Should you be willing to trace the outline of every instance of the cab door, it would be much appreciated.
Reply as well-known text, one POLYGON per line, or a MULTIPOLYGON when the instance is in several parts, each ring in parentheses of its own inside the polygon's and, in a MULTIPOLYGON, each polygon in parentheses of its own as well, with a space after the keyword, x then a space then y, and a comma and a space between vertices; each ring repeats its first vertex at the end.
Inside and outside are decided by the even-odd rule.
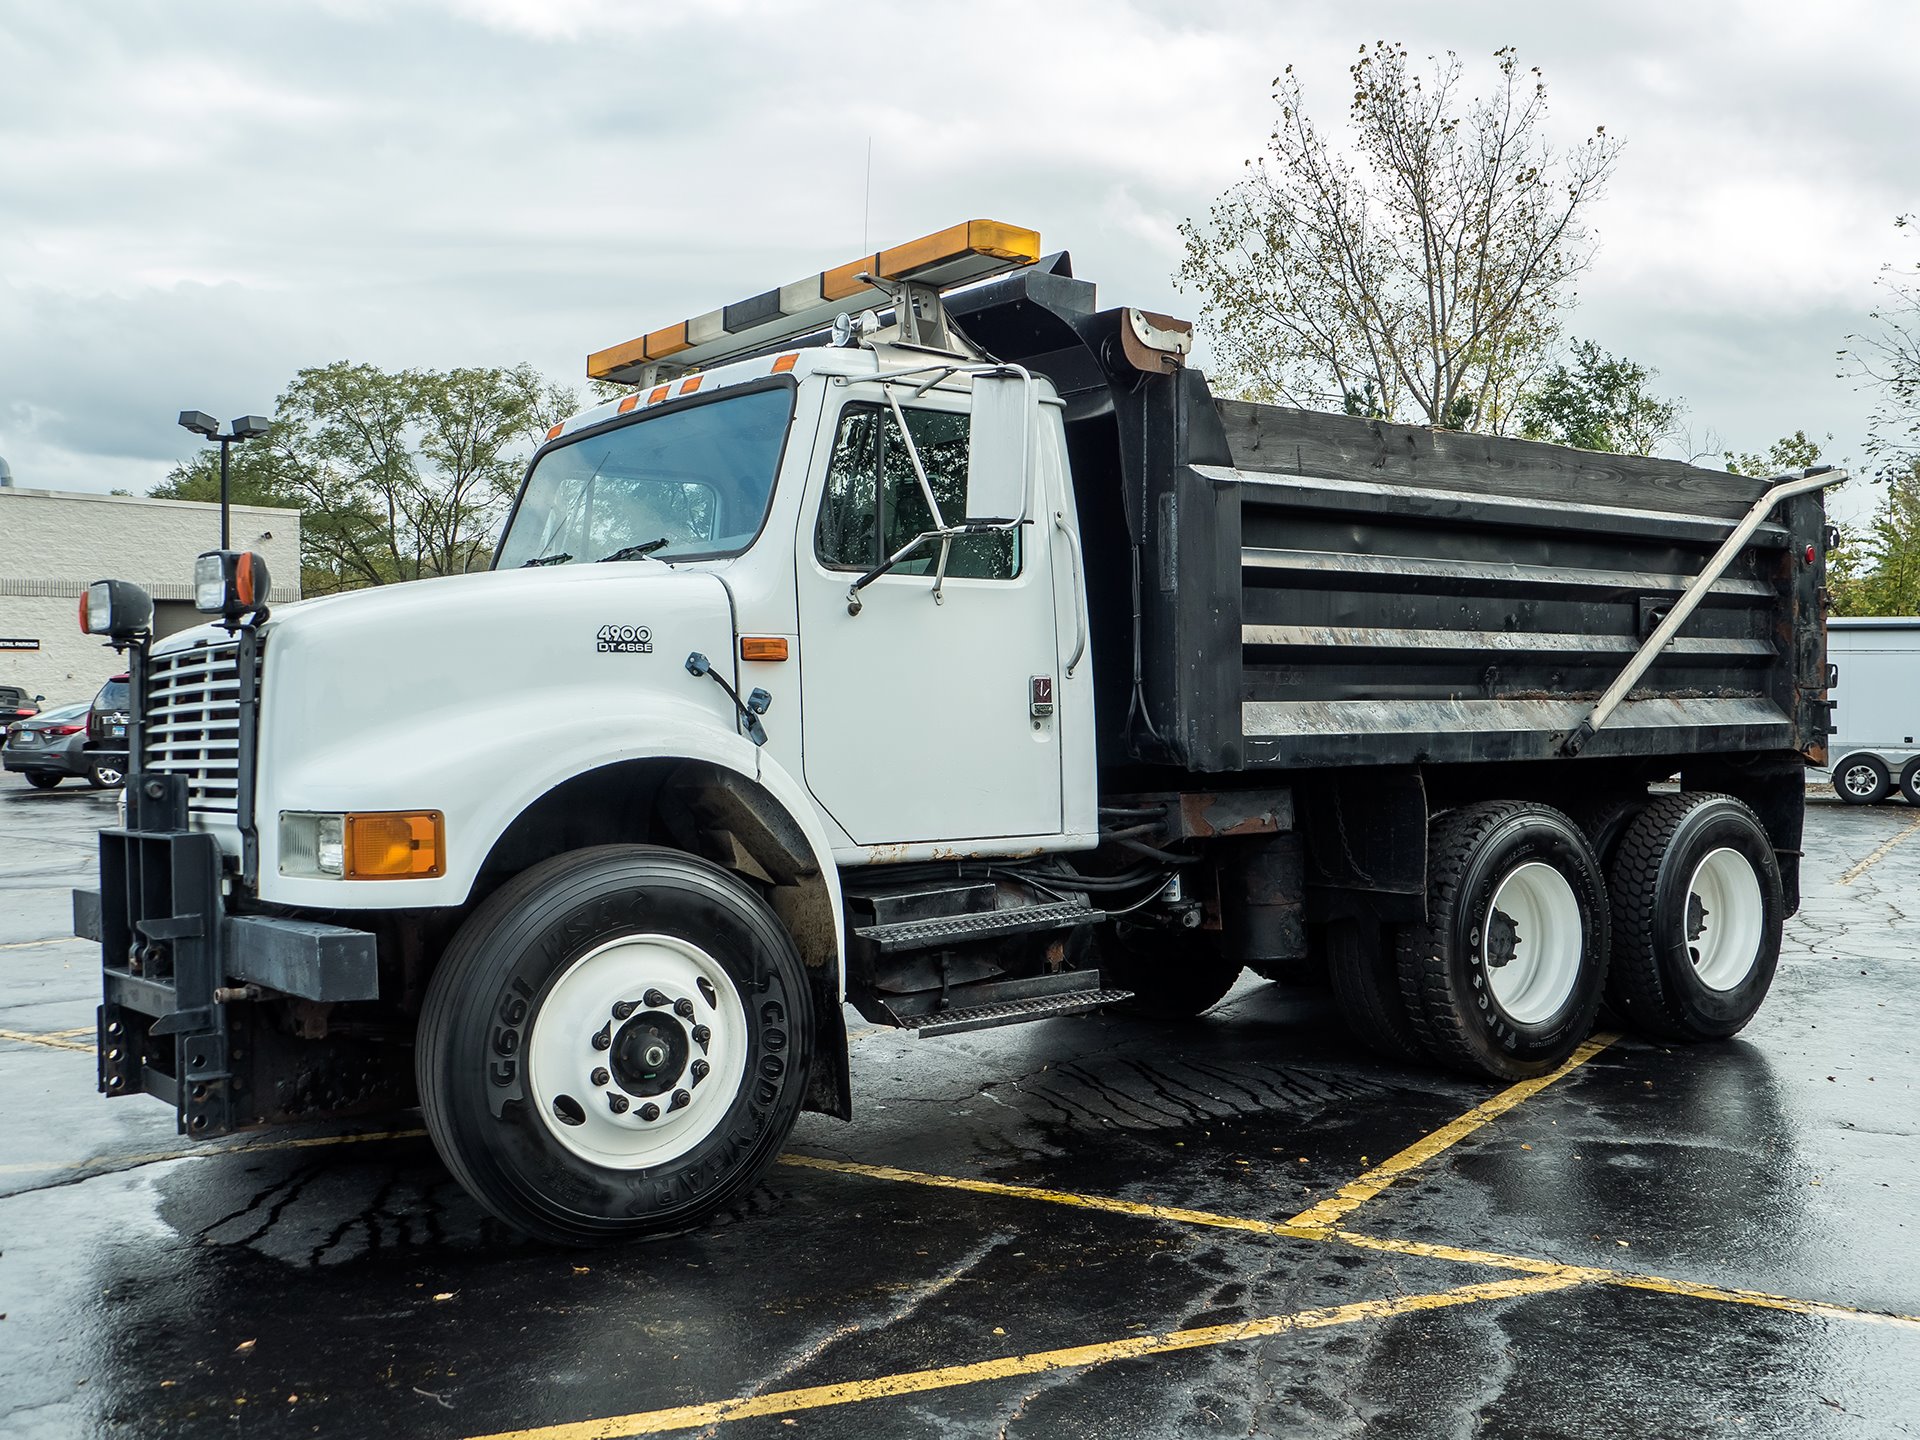
MULTIPOLYGON (((802 669, 804 774, 811 793, 854 842, 863 845, 963 842, 1058 834, 1063 826, 1061 737, 1052 701, 1057 680, 1055 596, 1047 531, 1036 525, 954 541, 937 591, 940 547, 934 542, 861 590, 859 614, 848 613, 851 583, 935 523, 897 421, 879 385, 852 387, 821 429, 814 484, 799 528, 797 554, 802 669)), ((963 516, 968 468, 968 419, 965 394, 934 392, 911 400, 905 390, 897 397, 936 503, 949 524, 963 516)), ((1028 515, 1049 513, 1030 495, 1028 515)))

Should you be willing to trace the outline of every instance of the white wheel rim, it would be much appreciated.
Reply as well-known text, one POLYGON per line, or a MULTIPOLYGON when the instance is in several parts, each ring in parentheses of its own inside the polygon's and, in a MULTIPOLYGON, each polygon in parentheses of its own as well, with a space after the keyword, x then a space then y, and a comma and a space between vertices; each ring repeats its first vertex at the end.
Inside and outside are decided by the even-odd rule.
POLYGON ((1765 929, 1765 909, 1762 888, 1749 860, 1738 851, 1724 847, 1711 852, 1698 864, 1690 881, 1684 923, 1687 948, 1700 981, 1712 990, 1732 990, 1747 978, 1757 962, 1765 929))
POLYGON ((1579 977, 1583 945, 1580 910, 1573 888, 1559 869, 1541 862, 1527 862, 1513 869, 1496 888, 1481 938, 1481 959, 1493 998, 1507 1016, 1518 1024, 1536 1024, 1556 1014, 1572 995, 1579 977))
POLYGON ((709 954, 678 937, 645 933, 607 942, 577 959, 555 982, 538 1012, 527 1041, 528 1070, 535 1108, 546 1128, 565 1148, 591 1163, 623 1171, 654 1167, 683 1157, 717 1128, 743 1083, 748 1047, 746 1007, 731 977, 709 954), (666 1059, 647 1072, 643 1066, 655 1049, 664 1051, 666 1059))
POLYGON ((1848 792, 1857 796, 1865 797, 1873 794, 1879 786, 1879 777, 1872 767, 1863 764, 1849 767, 1843 774, 1843 783, 1848 792))

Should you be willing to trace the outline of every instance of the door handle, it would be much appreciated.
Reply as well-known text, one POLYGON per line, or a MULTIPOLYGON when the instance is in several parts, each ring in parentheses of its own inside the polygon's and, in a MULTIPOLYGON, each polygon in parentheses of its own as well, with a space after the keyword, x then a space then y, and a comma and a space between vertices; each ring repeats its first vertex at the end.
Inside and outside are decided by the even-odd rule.
POLYGON ((1076 645, 1064 671, 1066 678, 1072 678, 1077 666, 1084 655, 1087 643, 1087 623, 1083 601, 1082 565, 1079 541, 1073 529, 1066 524, 1062 510, 1056 510, 1053 515, 1054 528, 1066 537, 1069 546, 1073 584, 1072 602, 1076 621, 1076 645))

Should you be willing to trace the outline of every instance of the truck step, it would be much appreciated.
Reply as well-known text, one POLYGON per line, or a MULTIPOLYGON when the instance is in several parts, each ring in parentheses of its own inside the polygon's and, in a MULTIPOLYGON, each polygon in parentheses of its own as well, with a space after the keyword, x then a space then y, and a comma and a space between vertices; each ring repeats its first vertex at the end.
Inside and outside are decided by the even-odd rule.
POLYGON ((1087 978, 1096 982, 1092 988, 1081 988, 1061 993, 1038 995, 893 1017, 898 1027, 925 1036, 959 1033, 1088 1012, 1132 998, 1132 991, 1097 986, 1097 975, 1090 971, 1087 978))
POLYGON ((850 917, 855 925, 883 925, 990 912, 997 902, 997 887, 990 881, 949 881, 918 884, 882 883, 846 886, 844 891, 850 917))
POLYGON ((1102 921, 1106 914, 1079 902, 1062 902, 1032 907, 948 916, 855 928, 854 934, 881 955, 937 948, 1023 934, 1073 928, 1102 921))

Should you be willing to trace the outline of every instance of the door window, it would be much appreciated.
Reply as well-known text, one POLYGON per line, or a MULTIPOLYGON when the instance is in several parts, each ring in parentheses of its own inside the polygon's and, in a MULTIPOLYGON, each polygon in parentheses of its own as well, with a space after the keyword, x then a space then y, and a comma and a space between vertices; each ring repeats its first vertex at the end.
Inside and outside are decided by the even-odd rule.
MULTIPOLYGON (((835 568, 865 572, 935 525, 890 405, 854 402, 842 409, 816 532, 816 553, 823 564, 835 568)), ((947 524, 957 524, 965 513, 968 462, 968 417, 965 413, 902 407, 908 427, 934 497, 947 524)), ((960 578, 1011 579, 1020 573, 1019 533, 1017 529, 958 538, 953 541, 946 574, 960 578)), ((931 574, 938 567, 939 542, 930 542, 894 568, 894 573, 931 574)))

